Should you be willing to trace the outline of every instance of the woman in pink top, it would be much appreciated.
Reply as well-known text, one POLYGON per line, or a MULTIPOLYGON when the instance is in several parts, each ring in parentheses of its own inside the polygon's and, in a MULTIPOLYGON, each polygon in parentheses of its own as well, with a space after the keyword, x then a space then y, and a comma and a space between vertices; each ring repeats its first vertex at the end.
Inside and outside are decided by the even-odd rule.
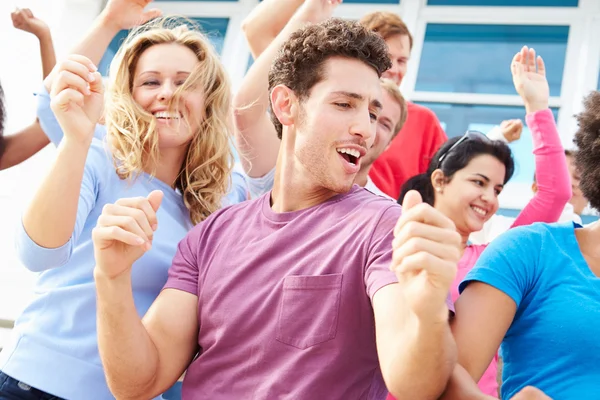
MULTIPOLYGON (((458 271, 451 293, 453 301, 457 301, 459 284, 475 264, 486 245, 469 245, 468 240, 471 233, 479 231, 499 208, 498 197, 504 186, 514 173, 514 164, 510 149, 505 143, 491 140, 479 132, 468 131, 464 136, 451 139, 443 145, 433 158, 427 173, 413 178, 404 185, 399 201, 408 190, 417 188, 424 200, 452 219, 463 239, 464 251, 458 266, 458 271)), ((556 222, 571 196, 571 186, 563 149, 552 113, 548 107, 549 89, 545 74, 545 67, 541 56, 536 58, 534 49, 524 48, 514 56, 511 67, 515 88, 525 103, 527 124, 532 136, 535 160, 535 167, 539 190, 515 220, 512 227, 531 224, 535 222, 556 222)), ((479 382, 480 389, 486 394, 498 397, 497 355, 479 382)))

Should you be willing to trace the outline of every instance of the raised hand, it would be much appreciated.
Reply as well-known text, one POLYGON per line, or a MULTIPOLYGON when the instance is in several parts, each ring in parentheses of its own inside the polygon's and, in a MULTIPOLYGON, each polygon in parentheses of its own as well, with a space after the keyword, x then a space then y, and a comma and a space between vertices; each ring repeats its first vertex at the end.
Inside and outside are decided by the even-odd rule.
POLYGON ((96 265, 96 269, 107 277, 113 279, 130 270, 132 264, 151 248, 154 232, 158 226, 156 214, 162 201, 163 195, 161 191, 156 190, 150 193, 147 197, 127 198, 120 199, 114 204, 105 205, 92 234, 96 265))
POLYGON ((91 141, 95 126, 102 114, 104 101, 102 79, 93 63, 86 57, 79 55, 70 55, 67 59, 56 66, 53 73, 56 77, 53 82, 50 93, 51 97, 51 107, 58 121, 64 132, 65 138, 73 139, 79 141, 91 141))
POLYGON ((307 22, 314 23, 319 23, 326 20, 332 16, 334 11, 342 2, 342 0, 306 0, 302 6, 298 10, 295 17, 307 22))
POLYGON ((144 12, 145 7, 153 0, 109 0, 105 8, 102 13, 103 18, 113 24, 119 29, 129 29, 145 23, 154 18, 160 17, 163 13, 158 9, 154 8, 144 12))
POLYGON ((511 400, 553 400, 540 390, 534 387, 528 386, 521 390, 521 391, 511 398, 511 400))
POLYGON ((549 92, 549 86, 546 77, 546 71, 544 62, 541 56, 536 56, 535 50, 524 46, 513 58, 511 65, 511 70, 513 78, 513 82, 516 90, 523 100, 528 113, 543 110, 548 108, 549 92))
POLYGON ((50 31, 46 23, 42 20, 34 16, 31 10, 27 8, 20 9, 18 8, 11 13, 11 17, 14 27, 21 30, 34 34, 36 37, 40 38, 46 35, 49 35, 50 31))
POLYGON ((514 119, 510 120, 504 120, 500 125, 500 127, 502 134, 509 144, 510 143, 520 139, 523 128, 523 122, 519 119, 514 119))
POLYGON ((457 233, 454 223, 440 212, 422 201, 420 194, 415 191, 409 191, 404 198, 402 216, 398 221, 394 231, 392 270, 397 274, 399 284, 402 288, 408 304, 413 313, 422 321, 437 321, 448 320, 448 311, 446 301, 457 270, 457 264, 460 258, 461 236, 457 233))

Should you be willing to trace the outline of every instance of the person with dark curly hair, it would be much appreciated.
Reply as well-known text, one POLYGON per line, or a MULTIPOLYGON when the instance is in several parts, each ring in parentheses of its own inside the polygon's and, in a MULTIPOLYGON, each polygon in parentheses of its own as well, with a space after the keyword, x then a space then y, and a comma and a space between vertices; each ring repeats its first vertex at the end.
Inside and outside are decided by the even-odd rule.
MULTIPOLYGON (((269 104, 268 76, 271 64, 277 55, 282 43, 297 29, 304 24, 320 22, 330 17, 340 1, 324 1, 310 3, 311 7, 299 7, 305 2, 270 0, 265 0, 258 5, 243 23, 243 30, 255 60, 242 82, 240 87, 234 98, 236 128, 234 132, 238 150, 241 155, 241 163, 246 173, 251 196, 256 198, 271 190, 273 186, 276 163, 281 141, 272 127, 273 121, 268 116, 267 111, 269 104)), ((356 177, 356 183, 375 194, 388 197, 385 193, 375 186, 369 176, 369 171, 377 158, 388 146, 405 123, 407 116, 407 105, 397 85, 389 79, 382 79, 383 96, 382 109, 379 116, 375 142, 361 162, 360 170, 356 177)))
MULTIPOLYGON (((452 327, 457 343, 460 363, 474 379, 478 379, 494 356, 499 345, 504 360, 502 398, 508 398, 526 386, 535 386, 554 399, 595 399, 600 391, 600 367, 596 359, 600 351, 600 254, 597 247, 600 240, 600 221, 584 227, 572 222, 550 224, 538 223, 512 229, 493 241, 483 253, 460 286, 461 295, 456 304, 456 316, 452 327)), ((584 111, 578 116, 579 128, 574 141, 579 148, 575 156, 581 175, 579 187, 594 208, 600 208, 600 96, 600 92, 593 92, 584 101, 584 111)))
MULTIPOLYGON (((183 384, 183 399, 206 398, 217 399, 384 399, 388 390, 400 398, 436 398, 443 392, 455 362, 455 348, 448 322, 449 312, 448 291, 456 270, 461 239, 448 219, 413 193, 407 201, 401 218, 401 207, 388 199, 373 195, 354 184, 362 159, 373 144, 382 101, 381 74, 391 66, 384 40, 355 22, 333 19, 309 25, 291 34, 273 62, 269 76, 271 114, 277 127, 268 133, 282 137, 273 190, 259 198, 218 211, 194 228, 180 244, 165 287, 143 320, 137 316, 131 294, 131 264, 117 254, 127 254, 131 247, 114 239, 121 246, 107 250, 102 243, 115 232, 110 226, 97 227, 94 235, 98 315, 99 348, 111 390, 116 398, 151 398, 168 388, 187 370, 183 384)), ((330 0, 308 0, 305 6, 309 8, 330 0)))

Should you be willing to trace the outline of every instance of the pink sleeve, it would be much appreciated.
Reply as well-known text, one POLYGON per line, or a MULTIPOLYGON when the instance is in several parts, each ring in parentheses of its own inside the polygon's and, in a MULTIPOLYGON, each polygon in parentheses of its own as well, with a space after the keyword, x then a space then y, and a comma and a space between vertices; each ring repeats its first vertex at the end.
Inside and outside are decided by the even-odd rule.
POLYGON ((535 157, 535 169, 538 191, 518 216, 511 227, 527 225, 537 222, 553 223, 558 220, 566 204, 572 196, 570 179, 564 152, 551 109, 547 109, 528 114, 525 119, 531 132, 533 143, 533 153, 535 157))

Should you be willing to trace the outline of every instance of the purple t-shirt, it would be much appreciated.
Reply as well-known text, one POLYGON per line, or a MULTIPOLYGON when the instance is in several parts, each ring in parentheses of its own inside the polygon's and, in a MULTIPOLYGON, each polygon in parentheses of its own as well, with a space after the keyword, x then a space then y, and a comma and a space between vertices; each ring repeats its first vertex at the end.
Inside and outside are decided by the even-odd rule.
POLYGON ((302 211, 275 213, 270 206, 270 193, 253 200, 215 212, 204 222, 195 227, 179 245, 165 288, 182 290, 199 296, 198 314, 200 325, 198 340, 200 354, 190 365, 183 382, 183 399, 384 399, 387 393, 380 371, 376 349, 374 317, 371 302, 373 295, 383 286, 397 282, 395 274, 389 270, 392 257, 393 229, 401 213, 401 207, 393 201, 374 195, 356 185, 346 194, 338 195, 324 203, 302 211))

